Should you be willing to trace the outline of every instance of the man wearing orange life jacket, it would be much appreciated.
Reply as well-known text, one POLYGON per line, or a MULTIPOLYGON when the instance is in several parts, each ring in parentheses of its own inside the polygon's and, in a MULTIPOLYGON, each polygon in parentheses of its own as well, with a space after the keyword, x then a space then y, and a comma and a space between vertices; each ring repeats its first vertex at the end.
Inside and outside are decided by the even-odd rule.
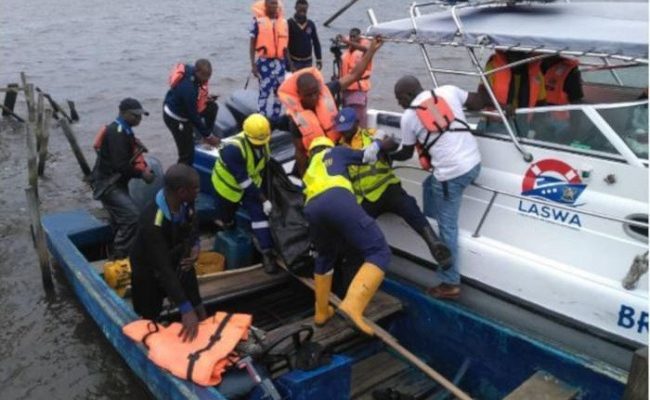
POLYGON ((480 110, 490 103, 482 93, 469 93, 455 86, 442 86, 432 91, 424 90, 418 79, 412 76, 403 76, 395 85, 395 95, 399 105, 405 109, 401 119, 402 148, 390 156, 395 160, 406 160, 412 157, 416 144, 423 146, 433 167, 432 181, 433 203, 441 239, 451 252, 451 265, 449 269, 437 271, 437 275, 441 283, 427 291, 431 296, 444 299, 457 299, 460 295, 460 276, 458 268, 458 217, 464 189, 474 181, 480 172, 481 160, 477 142, 469 130, 463 110, 463 106, 473 110, 480 110))
POLYGON ((292 134, 295 150, 295 162, 294 171, 301 177, 306 169, 307 159, 307 150, 314 139, 321 136, 327 136, 335 142, 340 139, 340 135, 335 128, 335 118, 338 112, 334 97, 360 79, 367 66, 383 43, 379 36, 372 40, 368 50, 363 56, 360 62, 354 67, 350 73, 326 84, 320 71, 315 68, 303 69, 293 74, 278 88, 278 93, 291 118, 290 130, 292 134))
MULTIPOLYGON (((372 70, 372 61, 364 70, 361 78, 356 81, 343 92, 342 102, 344 107, 350 107, 354 109, 361 128, 367 127, 367 113, 368 91, 371 89, 370 78, 372 70)), ((342 54, 340 73, 343 77, 351 72, 355 65, 359 63, 362 58, 364 53, 368 50, 369 41, 361 38, 361 31, 357 28, 352 28, 349 33, 349 39, 339 35, 339 40, 349 47, 342 54)))
POLYGON ((169 81, 170 87, 165 98, 163 108, 163 121, 172 134, 178 150, 178 162, 192 166, 194 154, 194 145, 193 128, 197 129, 205 142, 213 146, 218 145, 220 139, 213 134, 214 123, 217 112, 217 105, 209 95, 207 85, 212 73, 211 63, 205 59, 198 59, 194 66, 181 64, 175 66, 170 75, 169 81))
POLYGON ((251 72, 259 81, 258 112, 275 122, 280 118, 281 110, 281 104, 278 99, 277 91, 284 78, 286 70, 286 61, 289 32, 287 21, 283 15, 282 8, 278 0, 260 0, 252 5, 253 21, 250 30, 250 52, 251 72), (273 93, 274 99, 270 116, 267 110, 268 99, 273 93))
POLYGON ((154 175, 144 162, 136 163, 138 142, 134 135, 133 128, 139 125, 143 115, 148 115, 139 102, 132 98, 126 98, 119 103, 119 115, 114 122, 108 125, 102 135, 98 135, 97 141, 97 159, 91 177, 94 198, 101 201, 103 206, 109 213, 115 234, 113 244, 113 257, 117 260, 125 259, 128 255, 136 234, 139 211, 128 190, 128 183, 131 178, 141 178, 150 184, 154 179, 154 175))

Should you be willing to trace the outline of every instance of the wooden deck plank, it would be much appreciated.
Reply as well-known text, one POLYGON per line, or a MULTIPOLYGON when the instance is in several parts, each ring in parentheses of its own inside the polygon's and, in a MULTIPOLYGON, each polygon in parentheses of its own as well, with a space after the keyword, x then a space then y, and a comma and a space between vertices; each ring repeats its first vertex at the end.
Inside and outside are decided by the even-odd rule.
MULTIPOLYGON (((314 328, 314 336, 311 340, 316 341, 325 346, 341 341, 356 334, 356 331, 347 324, 343 319, 335 317, 330 320, 325 326, 318 328, 313 323, 313 316, 305 319, 289 324, 268 332, 265 342, 270 343, 292 331, 302 326, 310 326, 314 328)), ((372 300, 365 312, 365 316, 373 321, 377 321, 401 310, 402 306, 399 300, 385 293, 379 291, 372 300)))
POLYGON ((355 398, 376 387, 377 385, 402 372, 409 368, 408 364, 390 354, 384 351, 367 358, 353 365, 351 375, 351 388, 350 397, 355 398))
POLYGON ((503 399, 506 400, 570 400, 576 397, 578 393, 578 389, 570 386, 551 375, 542 371, 537 371, 516 389, 503 399))

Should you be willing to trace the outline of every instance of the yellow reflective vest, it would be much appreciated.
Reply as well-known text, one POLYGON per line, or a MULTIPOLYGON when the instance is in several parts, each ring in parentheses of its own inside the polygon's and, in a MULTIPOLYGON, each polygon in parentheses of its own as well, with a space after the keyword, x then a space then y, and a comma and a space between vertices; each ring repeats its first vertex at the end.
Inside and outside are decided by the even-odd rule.
POLYGON ((217 157, 211 178, 214 187, 218 194, 230 201, 236 203, 242 199, 244 191, 221 159, 220 152, 225 146, 237 146, 240 150, 245 163, 248 176, 257 187, 261 187, 262 178, 261 173, 265 167, 270 153, 268 144, 264 146, 264 154, 256 164, 253 150, 251 145, 245 137, 243 132, 222 141, 222 146, 217 157))
POLYGON ((326 149, 312 156, 310 162, 303 179, 305 187, 303 191, 306 197, 305 205, 313 198, 325 192, 330 189, 340 187, 353 192, 351 183, 347 178, 341 175, 329 175, 327 169, 328 163, 331 163, 331 159, 323 159, 332 149, 326 149))
MULTIPOLYGON (((389 164, 384 160, 380 160, 375 163, 368 165, 352 165, 348 167, 348 171, 353 190, 356 196, 358 204, 365 200, 372 202, 376 202, 390 185, 400 183, 400 181, 389 164)), ((360 129, 353 138, 350 147, 359 150, 371 145, 376 129, 360 129)))

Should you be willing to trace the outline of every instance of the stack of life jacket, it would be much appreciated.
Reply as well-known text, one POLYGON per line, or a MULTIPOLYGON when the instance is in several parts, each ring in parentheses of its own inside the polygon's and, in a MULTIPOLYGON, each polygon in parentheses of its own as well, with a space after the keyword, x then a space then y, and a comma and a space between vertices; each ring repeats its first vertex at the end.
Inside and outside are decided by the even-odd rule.
POLYGON ((233 366, 239 361, 239 357, 234 351, 237 344, 242 340, 247 340, 249 329, 252 323, 252 316, 248 314, 237 314, 218 312, 213 316, 208 318, 199 324, 198 334, 193 342, 183 342, 179 334, 183 325, 179 323, 173 323, 166 327, 149 320, 138 320, 125 325, 122 329, 123 333, 134 341, 142 343, 148 350, 148 358, 154 363, 179 378, 191 381, 202 386, 214 386, 219 384, 226 369, 233 366))
MULTIPOLYGON (((343 53, 341 61, 341 69, 340 73, 342 77, 350 74, 352 70, 360 61, 363 58, 364 52, 360 50, 357 50, 350 48, 343 53)), ((359 80, 346 89, 351 90, 367 92, 371 89, 370 77, 372 72, 372 62, 370 62, 359 80)), ((366 39, 361 39, 361 45, 369 47, 371 42, 366 39)))
POLYGON ((456 118, 451 108, 445 100, 445 99, 439 96, 438 97, 432 89, 431 97, 426 99, 416 106, 412 106, 409 108, 414 109, 419 120, 427 131, 427 135, 422 143, 416 142, 415 146, 417 151, 420 164, 422 169, 429 171, 432 169, 431 161, 430 150, 446 132, 458 130, 471 130, 469 126, 466 122, 456 118), (465 128, 455 129, 451 129, 450 126, 454 121, 462 124, 465 128), (434 139, 430 140, 431 135, 438 135, 434 139))
MULTIPOLYGON (((579 66, 579 62, 573 59, 563 58, 560 61, 554 64, 545 72, 544 77, 545 86, 546 90, 547 102, 550 105, 566 105, 570 103, 567 93, 564 90, 565 83, 570 73, 579 66)), ((553 114, 555 118, 562 120, 569 120, 569 111, 555 111, 553 114)))
POLYGON ((254 3, 251 8, 254 17, 257 23, 258 33, 256 40, 255 49, 258 57, 273 59, 284 59, 285 51, 288 45, 289 33, 288 24, 283 15, 282 4, 278 4, 277 18, 273 20, 266 15, 265 0, 261 0, 254 3))
MULTIPOLYGON (((173 88, 179 84, 185 76, 186 70, 185 64, 179 63, 174 66, 171 71, 169 76, 168 81, 170 88, 173 88)), ((197 101, 197 110, 199 114, 203 112, 206 108, 209 100, 209 93, 208 84, 204 83, 199 86, 197 101)))
POLYGON ((278 94, 279 98, 301 133, 302 137, 302 142, 306 152, 312 140, 320 136, 328 136, 335 144, 339 141, 341 136, 339 132, 335 130, 335 119, 338 113, 335 101, 330 91, 325 84, 321 73, 315 67, 309 67, 294 73, 283 82, 278 89, 278 94), (302 106, 298 92, 298 87, 297 83, 300 76, 307 73, 311 74, 318 80, 320 87, 319 99, 316 106, 316 111, 305 110, 302 106))
MULTIPOLYGON (((133 147, 133 154, 136 155, 132 162, 132 164, 137 171, 143 172, 148 168, 147 164, 144 157, 144 152, 146 152, 146 148, 138 140, 134 138, 132 145, 133 147)), ((102 126, 95 136, 93 143, 93 147, 96 152, 99 152, 107 131, 107 125, 102 126)))

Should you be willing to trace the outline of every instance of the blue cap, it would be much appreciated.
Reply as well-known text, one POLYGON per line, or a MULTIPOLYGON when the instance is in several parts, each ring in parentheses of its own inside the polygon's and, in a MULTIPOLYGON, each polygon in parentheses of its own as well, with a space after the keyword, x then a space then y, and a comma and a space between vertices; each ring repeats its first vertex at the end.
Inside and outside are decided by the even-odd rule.
POLYGON ((336 124, 335 129, 340 132, 350 130, 354 125, 356 121, 357 123, 357 118, 356 113, 354 109, 350 107, 346 107, 341 109, 336 118, 336 124))

